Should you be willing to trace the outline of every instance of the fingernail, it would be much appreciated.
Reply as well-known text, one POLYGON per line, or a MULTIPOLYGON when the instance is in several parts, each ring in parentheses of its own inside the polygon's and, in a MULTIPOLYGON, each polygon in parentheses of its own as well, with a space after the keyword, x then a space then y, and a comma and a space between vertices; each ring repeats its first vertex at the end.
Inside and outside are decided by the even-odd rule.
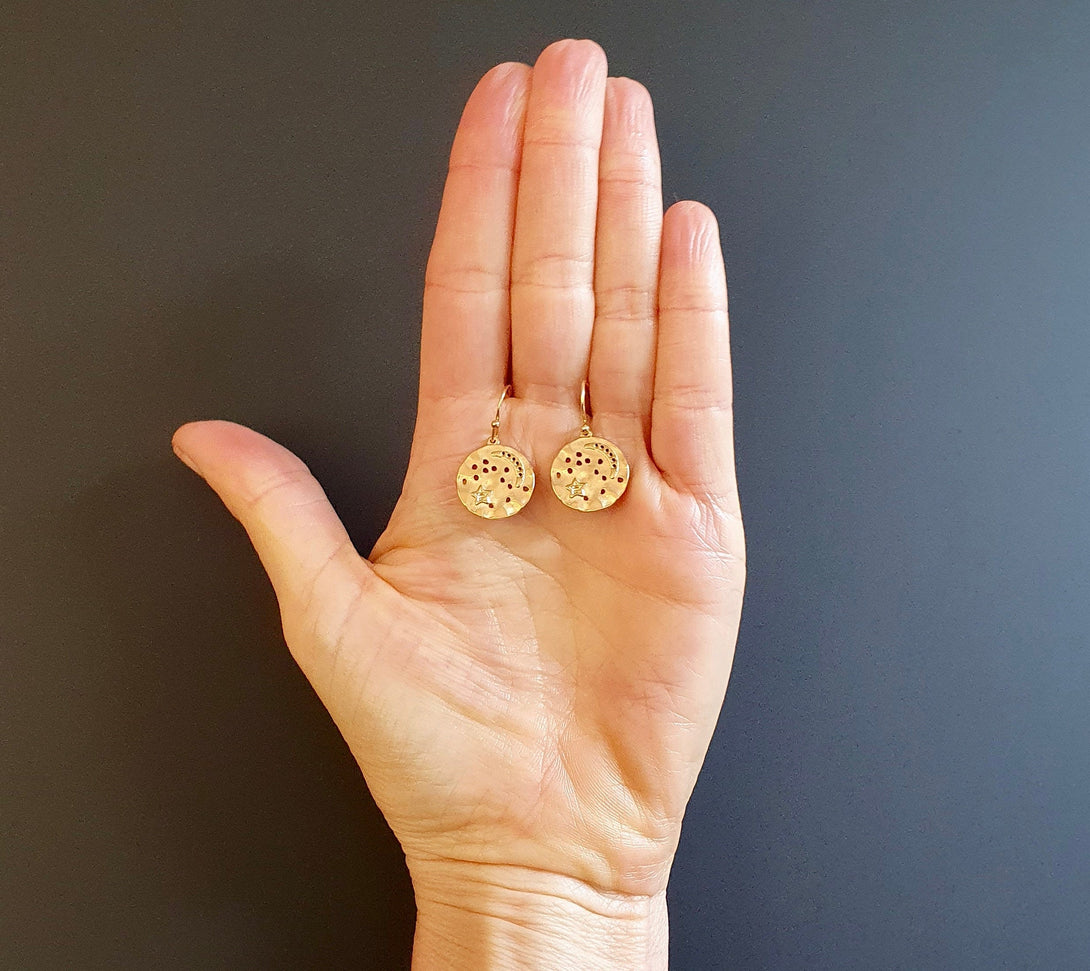
POLYGON ((172 442, 173 451, 180 460, 195 473, 203 476, 199 468, 189 455, 172 442))

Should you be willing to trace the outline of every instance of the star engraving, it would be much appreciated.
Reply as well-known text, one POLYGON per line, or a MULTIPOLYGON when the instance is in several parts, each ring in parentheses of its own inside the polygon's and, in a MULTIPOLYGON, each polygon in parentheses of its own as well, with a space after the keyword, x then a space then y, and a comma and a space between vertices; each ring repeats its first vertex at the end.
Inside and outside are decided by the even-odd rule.
POLYGON ((587 494, 585 490, 585 484, 573 477, 573 481, 565 486, 569 493, 569 498, 574 499, 580 497, 586 498, 587 494))
POLYGON ((479 485, 475 492, 470 494, 474 500, 476 505, 486 504, 491 502, 493 495, 492 490, 486 490, 483 485, 479 485))

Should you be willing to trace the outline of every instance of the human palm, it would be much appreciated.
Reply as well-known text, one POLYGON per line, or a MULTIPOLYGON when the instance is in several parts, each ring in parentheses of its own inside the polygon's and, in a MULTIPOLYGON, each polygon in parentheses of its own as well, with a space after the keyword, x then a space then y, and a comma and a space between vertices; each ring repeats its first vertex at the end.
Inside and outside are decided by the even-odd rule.
POLYGON ((677 203, 664 216, 650 98, 636 82, 606 77, 605 57, 590 41, 564 41, 546 48, 534 66, 500 65, 481 79, 459 126, 426 280, 417 425, 404 488, 387 528, 366 560, 358 555, 317 483, 297 458, 255 432, 227 422, 197 422, 178 429, 174 444, 245 525, 278 591, 287 643, 340 728, 407 857, 417 888, 441 884, 446 872, 510 881, 514 872, 559 876, 606 895, 657 895, 665 888, 685 806, 706 751, 729 675, 744 586, 744 548, 734 475, 725 281, 714 216, 698 203, 677 203), (483 443, 505 383, 514 389, 502 407, 499 437, 545 471, 560 447, 580 434, 579 392, 587 379, 593 432, 621 446, 631 466, 628 490, 612 508, 590 513, 570 510, 551 494, 546 475, 520 514, 492 522, 472 516, 458 501, 453 478, 462 458, 483 443))

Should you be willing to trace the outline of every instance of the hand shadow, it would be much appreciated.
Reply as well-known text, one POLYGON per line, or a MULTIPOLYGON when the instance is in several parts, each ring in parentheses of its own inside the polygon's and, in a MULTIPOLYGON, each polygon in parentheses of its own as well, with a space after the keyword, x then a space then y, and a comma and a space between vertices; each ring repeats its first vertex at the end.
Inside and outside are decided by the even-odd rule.
POLYGON ((64 887, 64 899, 27 908, 57 911, 48 950, 81 966, 241 968, 408 968, 415 915, 412 890, 399 845, 372 800, 348 747, 283 643, 275 596, 244 533, 207 486, 169 453, 170 432, 186 418, 218 415, 256 424, 292 448, 295 427, 307 427, 307 459, 362 547, 381 530, 407 438, 398 414, 375 423, 372 411, 386 381, 402 383, 415 362, 390 359, 390 336, 336 310, 352 300, 272 270, 249 279, 222 279, 198 302, 152 309, 130 330, 138 337, 111 354, 115 385, 100 384, 93 367, 82 368, 80 394, 94 405, 95 446, 113 463, 88 485, 86 469, 70 473, 77 486, 35 526, 34 599, 59 605, 60 616, 48 622, 58 652, 50 667, 65 674, 41 709, 56 736, 78 733, 78 743, 63 742, 51 784, 63 803, 34 849, 64 887), (359 429, 353 451, 387 456, 381 468, 335 468, 346 425, 359 429), (352 342, 354 369, 329 363, 342 341, 352 342), (352 385, 375 375, 367 398, 352 385), (290 395, 290 428, 280 417, 290 395), (371 344, 386 355, 367 356, 371 344))
POLYGON ((399 846, 374 804, 348 747, 284 646, 275 597, 244 534, 203 483, 168 456, 102 480, 77 498, 58 527, 66 538, 69 594, 79 599, 88 629, 74 649, 87 653, 77 661, 80 671, 95 673, 83 685, 98 761, 84 770, 110 821, 95 839, 103 867, 117 869, 107 882, 125 913, 123 942, 112 956, 121 966, 136 966, 165 952, 204 967, 408 967, 414 916, 412 892, 399 846))

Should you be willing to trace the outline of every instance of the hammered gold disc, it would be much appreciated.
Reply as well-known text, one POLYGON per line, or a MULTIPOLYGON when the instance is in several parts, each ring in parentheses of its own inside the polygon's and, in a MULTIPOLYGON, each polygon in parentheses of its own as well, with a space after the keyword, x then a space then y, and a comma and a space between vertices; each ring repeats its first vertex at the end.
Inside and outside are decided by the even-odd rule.
POLYGON ((592 436, 578 438, 560 449, 551 467, 550 480, 554 493, 567 507, 583 511, 595 511, 609 507, 621 497, 627 487, 629 476, 629 466, 621 450, 612 442, 592 436))
POLYGON ((529 460, 516 450, 502 444, 487 444, 468 455, 457 472, 456 486, 459 499, 468 510, 478 516, 487 519, 505 518, 517 514, 531 498, 535 482, 535 475, 529 460))

